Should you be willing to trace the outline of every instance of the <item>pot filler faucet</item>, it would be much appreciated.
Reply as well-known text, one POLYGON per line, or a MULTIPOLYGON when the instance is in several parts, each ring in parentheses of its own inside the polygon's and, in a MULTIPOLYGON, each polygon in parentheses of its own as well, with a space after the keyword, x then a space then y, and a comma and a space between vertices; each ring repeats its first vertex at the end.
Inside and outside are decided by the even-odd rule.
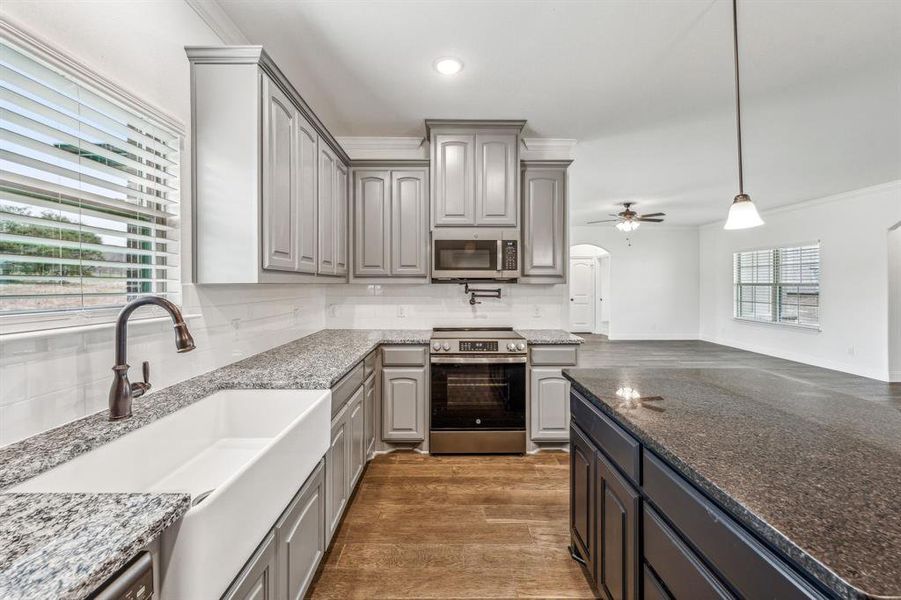
POLYGON ((146 305, 160 306, 168 312, 174 323, 176 350, 180 353, 191 351, 195 348, 193 339, 177 306, 167 299, 157 296, 145 296, 129 302, 120 312, 116 322, 115 337, 116 349, 115 364, 113 368, 114 376, 109 395, 109 421, 127 418, 132 415, 132 399, 141 396, 151 388, 149 381, 149 362, 143 362, 143 383, 130 383, 128 377, 129 366, 126 361, 127 347, 127 323, 130 316, 137 308, 146 305))

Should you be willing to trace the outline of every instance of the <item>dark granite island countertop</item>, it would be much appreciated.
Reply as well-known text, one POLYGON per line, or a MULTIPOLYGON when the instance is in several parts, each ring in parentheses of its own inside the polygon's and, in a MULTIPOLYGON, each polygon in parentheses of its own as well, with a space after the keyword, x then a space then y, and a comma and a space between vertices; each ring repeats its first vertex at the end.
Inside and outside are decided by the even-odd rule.
POLYGON ((577 390, 674 467, 736 519, 841 597, 901 598, 901 413, 897 409, 775 373, 737 368, 681 369, 571 369, 563 371, 577 390), (628 403, 615 394, 622 386, 634 389, 641 398, 628 403))

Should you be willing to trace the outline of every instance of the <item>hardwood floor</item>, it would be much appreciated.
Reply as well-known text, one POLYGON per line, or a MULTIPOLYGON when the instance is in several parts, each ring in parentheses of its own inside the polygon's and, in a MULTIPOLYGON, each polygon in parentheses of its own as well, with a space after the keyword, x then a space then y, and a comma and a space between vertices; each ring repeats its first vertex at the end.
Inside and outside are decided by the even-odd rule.
POLYGON ((568 555, 569 455, 563 452, 524 456, 426 456, 405 451, 377 457, 370 464, 309 593, 310 598, 594 598, 580 568, 568 555))

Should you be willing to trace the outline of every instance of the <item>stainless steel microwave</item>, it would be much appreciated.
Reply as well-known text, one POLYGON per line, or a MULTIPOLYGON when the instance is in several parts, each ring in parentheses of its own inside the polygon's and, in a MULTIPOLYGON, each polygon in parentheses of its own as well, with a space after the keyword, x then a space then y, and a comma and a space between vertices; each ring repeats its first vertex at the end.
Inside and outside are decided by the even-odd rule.
POLYGON ((439 280, 472 279, 495 280, 513 280, 520 277, 520 235, 518 229, 484 228, 440 228, 432 231, 432 279, 439 280))

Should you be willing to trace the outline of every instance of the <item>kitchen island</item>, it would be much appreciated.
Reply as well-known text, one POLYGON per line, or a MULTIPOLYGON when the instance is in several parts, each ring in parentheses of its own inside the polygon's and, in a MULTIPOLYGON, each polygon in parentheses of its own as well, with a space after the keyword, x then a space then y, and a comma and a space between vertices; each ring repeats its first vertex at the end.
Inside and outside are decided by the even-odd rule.
POLYGON ((895 407, 866 400, 775 373, 741 368, 663 369, 566 369, 563 374, 572 381, 573 446, 573 541, 596 584, 643 588, 647 598, 658 590, 673 592, 688 582, 713 597, 752 596, 756 593, 776 593, 777 597, 901 598, 901 414, 895 407), (622 581, 610 574, 610 556, 606 545, 620 544, 625 556, 622 581), (615 498, 622 507, 626 532, 609 531, 612 506, 603 497, 615 498), (684 558, 684 569, 674 573, 661 573, 684 558), (654 555, 669 558, 658 570, 654 555))

